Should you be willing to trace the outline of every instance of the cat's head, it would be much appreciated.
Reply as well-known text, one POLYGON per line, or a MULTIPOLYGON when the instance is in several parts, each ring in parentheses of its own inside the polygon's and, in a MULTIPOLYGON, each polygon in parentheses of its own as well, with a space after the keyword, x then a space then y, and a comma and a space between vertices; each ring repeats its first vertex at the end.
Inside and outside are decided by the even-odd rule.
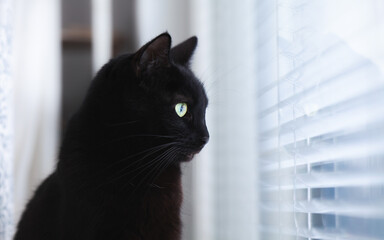
POLYGON ((109 127, 105 128, 102 136, 106 139, 126 139, 125 144, 142 146, 146 148, 158 145, 168 145, 174 147, 183 157, 182 161, 191 159, 193 155, 199 152, 209 139, 209 135, 205 121, 205 113, 208 101, 203 85, 195 76, 189 68, 189 63, 197 44, 197 37, 192 37, 171 49, 171 36, 167 33, 163 33, 139 49, 136 53, 129 55, 123 55, 112 60, 99 72, 91 89, 91 102, 98 102, 97 112, 101 122, 109 127))

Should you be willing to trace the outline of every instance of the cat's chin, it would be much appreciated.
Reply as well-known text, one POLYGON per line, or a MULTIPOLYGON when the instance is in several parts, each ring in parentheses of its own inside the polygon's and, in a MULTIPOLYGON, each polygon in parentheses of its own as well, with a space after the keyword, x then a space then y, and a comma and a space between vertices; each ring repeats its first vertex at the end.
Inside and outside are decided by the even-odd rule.
POLYGON ((182 156, 178 158, 178 162, 180 163, 185 162, 189 162, 193 159, 194 155, 195 154, 183 154, 182 156))
POLYGON ((187 154, 184 161, 187 162, 191 161, 195 155, 195 153, 189 153, 191 154, 187 154))
POLYGON ((191 153, 185 154, 181 160, 181 162, 188 162, 192 160, 195 156, 195 155, 199 153, 199 151, 195 152, 193 152, 191 153))

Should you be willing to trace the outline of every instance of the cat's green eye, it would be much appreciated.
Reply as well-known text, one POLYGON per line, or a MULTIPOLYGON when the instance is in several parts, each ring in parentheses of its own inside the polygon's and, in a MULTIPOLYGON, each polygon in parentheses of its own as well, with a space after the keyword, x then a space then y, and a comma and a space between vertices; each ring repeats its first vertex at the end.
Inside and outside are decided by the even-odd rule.
POLYGON ((187 104, 185 103, 179 103, 175 105, 175 110, 178 116, 181 117, 185 116, 185 115, 187 112, 187 104))

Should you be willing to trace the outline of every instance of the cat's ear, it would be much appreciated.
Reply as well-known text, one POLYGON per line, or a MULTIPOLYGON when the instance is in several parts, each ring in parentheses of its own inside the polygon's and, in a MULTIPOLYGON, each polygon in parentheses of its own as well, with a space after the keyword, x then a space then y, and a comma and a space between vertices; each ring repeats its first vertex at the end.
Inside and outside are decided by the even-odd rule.
POLYGON ((197 45, 197 38, 198 37, 194 36, 190 38, 179 44, 171 49, 171 59, 176 63, 183 65, 188 65, 191 58, 197 45))
POLYGON ((143 70, 153 67, 164 67, 170 65, 170 60, 169 56, 171 43, 171 36, 167 33, 163 33, 155 38, 151 41, 146 44, 137 51, 135 55, 136 69, 137 73, 143 70))

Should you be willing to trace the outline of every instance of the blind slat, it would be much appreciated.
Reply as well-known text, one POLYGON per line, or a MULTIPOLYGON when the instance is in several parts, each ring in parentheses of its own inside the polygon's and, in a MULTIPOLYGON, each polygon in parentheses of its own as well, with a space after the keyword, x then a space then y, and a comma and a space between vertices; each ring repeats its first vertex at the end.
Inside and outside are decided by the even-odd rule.
MULTIPOLYGON (((343 69, 338 68, 338 72, 345 72, 345 69, 351 68, 354 66, 362 66, 363 64, 356 58, 346 58, 345 53, 346 48, 343 48, 343 41, 339 41, 335 43, 330 43, 322 52, 322 60, 331 59, 334 61, 336 56, 336 58, 342 58, 347 61, 343 61, 343 69)), ((306 56, 306 59, 301 61, 300 65, 291 70, 291 71, 280 77, 280 80, 273 82, 259 90, 259 97, 261 97, 267 92, 271 90, 281 84, 285 84, 283 83, 288 82, 293 79, 291 78, 296 78, 299 73, 301 74, 303 70, 308 71, 308 67, 313 67, 314 63, 320 59, 314 54, 310 56, 306 56)), ((307 78, 310 80, 305 83, 307 87, 308 86, 313 86, 317 84, 315 80, 319 80, 316 78, 307 78)), ((331 74, 338 75, 335 70, 327 72, 329 78, 331 78, 331 74)), ((322 64, 316 63, 316 67, 317 66, 322 64)), ((313 74, 313 72, 308 72, 308 74, 313 74)))
MULTIPOLYGON (((312 100, 310 104, 291 104, 285 108, 281 108, 280 111, 281 116, 279 126, 277 122, 272 119, 276 118, 276 114, 271 117, 260 118, 260 122, 267 125, 260 134, 262 138, 271 137, 275 136, 278 131, 283 133, 293 129, 298 128, 312 124, 314 122, 324 119, 328 119, 331 117, 337 117, 337 115, 352 114, 360 114, 360 117, 365 117, 365 121, 377 121, 376 118, 382 118, 383 112, 382 103, 384 100, 384 86, 379 87, 373 86, 371 91, 366 92, 364 95, 358 95, 339 103, 325 107, 312 103, 317 101, 312 100), (293 116, 293 110, 295 115, 293 116)), ((348 119, 346 115, 344 119, 351 121, 357 121, 350 118, 348 119)), ((332 119, 329 121, 336 121, 332 119)))
POLYGON ((384 219, 384 210, 382 207, 383 202, 360 202, 352 203, 347 201, 333 200, 311 200, 310 202, 306 201, 288 202, 280 202, 280 203, 272 201, 261 205, 262 209, 267 212, 271 211, 276 212, 280 211, 289 212, 307 213, 324 214, 334 214, 346 216, 381 219, 384 219), (279 209, 278 204, 282 204, 279 209))
POLYGON ((292 104, 302 104, 307 101, 316 102, 320 109, 342 102, 377 89, 377 87, 382 87, 382 82, 378 71, 374 65, 373 66, 369 60, 364 60, 358 62, 348 68, 343 69, 335 75, 328 77, 324 76, 324 80, 318 81, 309 86, 300 86, 305 84, 295 83, 287 83, 288 86, 280 85, 279 89, 271 89, 276 91, 285 92, 285 96, 277 102, 277 98, 270 98, 264 99, 260 99, 268 104, 275 103, 275 104, 266 109, 262 108, 261 107, 259 115, 261 118, 276 111, 292 104), (347 91, 341 91, 347 86, 349 86, 347 91), (284 88, 290 88, 289 91, 284 91, 284 88), (293 92, 293 85, 297 89, 293 92), (324 98, 325 94, 328 98, 324 98))
POLYGON ((344 232, 339 231, 335 229, 329 230, 317 229, 315 228, 310 230, 305 228, 291 228, 285 227, 278 229, 268 226, 261 226, 260 231, 274 234, 285 235, 297 236, 305 238, 319 239, 330 240, 336 240, 334 239, 341 240, 383 240, 379 237, 369 237, 356 235, 352 235, 344 232))
POLYGON ((362 173, 338 172, 334 172, 330 173, 313 173, 297 174, 290 176, 284 176, 284 181, 279 184, 279 178, 274 178, 272 182, 262 181, 263 188, 268 191, 289 190, 296 189, 319 188, 353 187, 364 186, 372 186, 382 184, 384 181, 384 175, 380 174, 380 172, 362 173))
POLYGON ((312 149, 291 149, 291 155, 288 151, 287 153, 288 147, 285 152, 280 154, 274 151, 271 151, 263 156, 264 166, 261 170, 268 171, 287 168, 309 164, 318 164, 331 162, 335 163, 343 161, 354 161, 358 160, 362 162, 371 160, 368 156, 382 156, 384 159, 384 138, 382 139, 373 139, 369 141, 358 141, 347 143, 338 144, 334 146, 323 146, 322 148, 316 147, 312 149), (278 158, 280 161, 276 161, 278 158))

